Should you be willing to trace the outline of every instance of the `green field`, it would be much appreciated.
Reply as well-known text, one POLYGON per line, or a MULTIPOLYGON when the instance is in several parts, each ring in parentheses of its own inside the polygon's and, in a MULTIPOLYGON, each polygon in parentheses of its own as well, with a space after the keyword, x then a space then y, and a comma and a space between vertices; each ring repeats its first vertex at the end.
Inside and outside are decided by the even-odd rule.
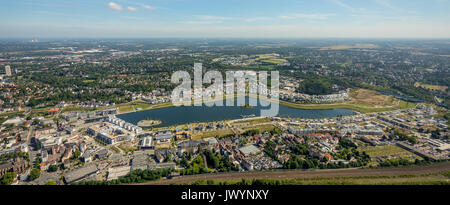
POLYGON ((66 112, 81 111, 92 111, 97 110, 102 108, 89 108, 75 107, 71 106, 73 107, 68 107, 62 108, 64 109, 60 112, 62 113, 66 112))
POLYGON ((414 103, 408 103, 404 101, 400 101, 399 105, 398 106, 390 107, 368 107, 364 105, 360 104, 349 104, 345 103, 327 104, 301 104, 282 101, 280 101, 280 104, 283 105, 295 108, 304 109, 339 109, 337 108, 344 109, 349 109, 357 111, 362 113, 381 112, 390 111, 398 109, 402 109, 413 108, 417 105, 414 103))
POLYGON ((149 103, 143 102, 145 101, 137 100, 139 101, 135 101, 128 103, 117 105, 116 106, 118 109, 119 107, 119 113, 124 113, 138 111, 146 110, 151 109, 163 108, 172 106, 172 103, 165 103, 154 105, 149 103))
POLYGON ((287 61, 286 59, 278 57, 275 55, 267 54, 263 54, 261 55, 257 55, 257 57, 252 59, 250 59, 250 61, 254 61, 259 62, 270 64, 279 64, 286 63, 287 61))
POLYGON ((223 129, 225 130, 220 130, 210 131, 202 132, 197 134, 193 134, 192 137, 192 139, 199 139, 213 137, 219 137, 219 138, 226 135, 233 134, 233 131, 230 129, 223 129))
POLYGON ((267 58, 269 59, 265 59, 261 60, 261 62, 273 64, 280 64, 285 63, 288 61, 284 59, 274 58, 267 58))
POLYGON ((409 161, 413 161, 416 159, 423 160, 423 158, 415 154, 395 145, 387 145, 385 146, 368 146, 363 148, 359 148, 357 149, 361 152, 365 152, 372 158, 372 162, 369 165, 377 166, 377 160, 398 159, 408 159, 409 161))
POLYGON ((446 91, 448 87, 447 86, 433 85, 429 84, 425 84, 417 82, 416 84, 415 82, 415 86, 417 87, 421 87, 432 90, 439 90, 443 92, 445 92, 446 91))
POLYGON ((268 125, 260 125, 254 126, 244 127, 246 128, 242 131, 244 132, 250 130, 257 130, 261 133, 265 133, 264 132, 273 130, 275 127, 275 126, 271 124, 266 124, 268 125))
POLYGON ((84 80, 81 82, 86 83, 91 83, 95 81, 96 80, 84 80))
POLYGON ((242 121, 234 122, 230 124, 233 125, 238 125, 236 126, 243 125, 252 125, 262 123, 270 122, 271 120, 268 118, 256 118, 258 119, 253 119, 242 121))
MULTIPOLYGON (((271 184, 288 185, 450 185, 449 176, 450 172, 440 172, 442 173, 426 174, 410 175, 388 176, 372 176, 350 177, 326 177, 304 178, 291 179, 279 180, 275 180, 259 179, 260 182, 271 184)), ((224 184, 229 185, 238 184, 242 183, 242 180, 238 181, 227 181, 223 182, 215 181, 211 181, 200 180, 191 184, 202 185, 210 184, 213 185, 222 185, 224 184)), ((253 180, 249 179, 248 182, 253 180)))

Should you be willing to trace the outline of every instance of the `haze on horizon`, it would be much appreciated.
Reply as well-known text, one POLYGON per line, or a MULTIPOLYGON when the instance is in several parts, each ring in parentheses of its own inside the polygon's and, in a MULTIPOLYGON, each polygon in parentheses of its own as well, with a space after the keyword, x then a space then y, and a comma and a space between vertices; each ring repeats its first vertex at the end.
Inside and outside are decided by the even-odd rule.
POLYGON ((153 37, 212 38, 348 38, 450 38, 450 0, 369 0, 365 1, 353 0, 320 0, 310 1, 288 0, 231 0, 223 1, 201 0, 47 0, 20 0, 14 1, 0 0, 1 5, 0 10, 0 38, 148 38, 153 37))

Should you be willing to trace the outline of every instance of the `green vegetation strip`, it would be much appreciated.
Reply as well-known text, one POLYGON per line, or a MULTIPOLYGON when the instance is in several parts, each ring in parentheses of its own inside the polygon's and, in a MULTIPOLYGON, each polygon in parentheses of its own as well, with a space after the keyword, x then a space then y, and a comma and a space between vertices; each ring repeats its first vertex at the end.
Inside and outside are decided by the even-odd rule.
POLYGON ((192 185, 450 185, 450 170, 445 172, 430 174, 407 175, 391 176, 367 176, 345 177, 325 177, 303 178, 281 180, 271 179, 251 179, 253 180, 244 179, 237 181, 225 181, 203 180, 199 180, 189 184, 192 185))

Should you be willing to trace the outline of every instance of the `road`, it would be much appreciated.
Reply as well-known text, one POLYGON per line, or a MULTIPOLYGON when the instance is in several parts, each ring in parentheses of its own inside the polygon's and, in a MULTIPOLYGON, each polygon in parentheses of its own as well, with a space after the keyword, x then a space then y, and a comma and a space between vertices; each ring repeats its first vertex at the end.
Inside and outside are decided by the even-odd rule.
POLYGON ((272 171, 250 172, 235 172, 229 173, 207 174, 200 175, 184 176, 177 178, 146 182, 140 185, 157 185, 180 184, 185 184, 194 182, 200 180, 205 180, 212 179, 215 181, 232 181, 230 180, 238 181, 243 178, 248 179, 289 179, 304 178, 327 177, 347 177, 370 176, 388 176, 411 175, 434 173, 445 171, 450 171, 450 162, 445 162, 432 165, 395 168, 365 169, 352 168, 350 169, 336 169, 314 170, 304 170, 272 171))
POLYGON ((31 138, 33 137, 34 133, 34 126, 30 126, 28 132, 26 140, 25 140, 28 145, 32 144, 31 143, 31 138))

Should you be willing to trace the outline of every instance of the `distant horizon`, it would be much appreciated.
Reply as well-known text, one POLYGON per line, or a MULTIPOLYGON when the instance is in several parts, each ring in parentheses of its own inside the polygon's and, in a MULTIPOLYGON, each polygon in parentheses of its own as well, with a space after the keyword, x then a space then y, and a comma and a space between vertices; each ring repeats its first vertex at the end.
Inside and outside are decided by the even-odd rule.
POLYGON ((67 0, 63 1, 55 0, 31 0, 9 1, 1 0, 3 5, 0 9, 1 27, 0 38, 160 38, 298 38, 432 38, 445 39, 450 38, 450 0, 369 0, 365 1, 351 0, 317 0, 313 1, 279 0, 249 0, 245 1, 237 0, 220 1, 200 0, 168 0, 164 1, 154 0, 67 0))
POLYGON ((387 37, 314 37, 264 37, 45 37, 41 38, 29 37, 0 37, 0 40, 13 40, 30 41, 35 40, 39 41, 60 40, 154 40, 160 39, 175 40, 181 40, 185 39, 194 40, 450 40, 450 37, 387 37))

